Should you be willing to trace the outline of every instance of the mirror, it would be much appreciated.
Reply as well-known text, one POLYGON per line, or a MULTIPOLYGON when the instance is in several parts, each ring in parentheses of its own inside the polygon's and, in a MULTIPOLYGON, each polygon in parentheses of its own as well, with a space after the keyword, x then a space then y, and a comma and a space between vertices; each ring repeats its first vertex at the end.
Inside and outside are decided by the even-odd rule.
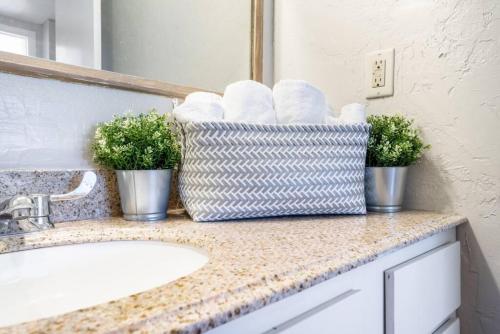
POLYGON ((252 53, 256 46, 252 42, 255 4, 258 0, 59 0, 0 0, 0 51, 53 60, 60 63, 76 65, 94 69, 111 71, 174 84, 221 92, 229 82, 252 78, 252 53))

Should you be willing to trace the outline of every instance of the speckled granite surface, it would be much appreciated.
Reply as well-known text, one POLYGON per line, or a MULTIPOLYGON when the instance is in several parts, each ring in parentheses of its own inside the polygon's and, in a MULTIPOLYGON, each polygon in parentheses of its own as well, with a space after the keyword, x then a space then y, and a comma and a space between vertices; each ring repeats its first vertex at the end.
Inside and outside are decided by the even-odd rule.
MULTIPOLYGON (((97 181, 96 185, 90 194, 84 198, 74 201, 68 201, 53 203, 51 206, 51 218, 53 222, 69 221, 100 218, 107 217, 118 217, 122 215, 115 173, 111 170, 99 169, 95 171, 97 175, 97 181)), ((18 194, 31 194, 35 193, 52 194, 60 194, 68 192, 76 188, 81 180, 84 170, 38 170, 34 171, 26 170, 15 171, 5 170, 0 170, 0 201, 8 197, 18 194)), ((169 208, 174 209, 182 208, 182 204, 179 197, 177 189, 177 175, 175 170, 169 204, 169 208)))
POLYGON ((366 216, 334 217, 310 217, 286 218, 217 223, 195 223, 185 216, 177 215, 170 216, 168 222, 156 224, 133 223, 114 218, 103 221, 85 221, 59 224, 55 230, 26 235, 22 238, 0 239, 0 252, 5 252, 53 245, 112 240, 160 240, 191 245, 205 250, 210 258, 208 264, 190 275, 161 287, 108 303, 51 318, 0 329, 0 333, 144 332, 153 333, 200 333, 361 265, 374 260, 381 255, 416 242, 439 232, 456 226, 466 221, 463 217, 425 212, 404 212, 392 215, 375 214, 366 216))
MULTIPOLYGON (((115 216, 120 216, 121 212, 119 196, 116 179, 114 171, 108 170, 94 170, 97 175, 97 182, 90 194, 80 200, 58 202, 51 205, 51 220, 55 222, 79 220, 115 216)), ((33 171, 25 170, 16 171, 0 170, 0 200, 18 194, 32 194, 36 193, 47 194, 61 194, 69 192, 78 186, 82 178, 84 170, 41 170, 33 171)))

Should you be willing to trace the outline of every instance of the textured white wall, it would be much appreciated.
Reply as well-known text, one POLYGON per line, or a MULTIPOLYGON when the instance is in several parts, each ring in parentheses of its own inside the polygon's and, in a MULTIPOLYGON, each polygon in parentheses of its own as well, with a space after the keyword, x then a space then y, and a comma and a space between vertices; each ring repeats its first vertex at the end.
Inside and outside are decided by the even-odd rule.
POLYGON ((54 80, 32 78, 0 73, 0 169, 72 169, 87 168, 92 166, 88 149, 89 141, 98 122, 110 120, 114 114, 118 114, 131 110, 135 112, 144 112, 154 107, 161 112, 171 111, 171 99, 164 97, 108 88, 62 82, 54 80))
POLYGON ((325 91, 333 107, 337 110, 344 104, 355 101, 366 102, 370 113, 392 113, 399 112, 416 119, 416 123, 422 128, 425 140, 433 146, 420 165, 411 168, 406 205, 410 208, 455 212, 465 215, 470 219, 470 226, 459 230, 463 244, 463 281, 462 334, 500 333, 500 54, 500 2, 496 0, 419 0, 361 0, 357 1, 341 0, 275 0, 275 78, 301 78, 311 81, 325 91), (395 93, 393 97, 368 101, 364 100, 364 57, 369 51, 395 47, 395 93))

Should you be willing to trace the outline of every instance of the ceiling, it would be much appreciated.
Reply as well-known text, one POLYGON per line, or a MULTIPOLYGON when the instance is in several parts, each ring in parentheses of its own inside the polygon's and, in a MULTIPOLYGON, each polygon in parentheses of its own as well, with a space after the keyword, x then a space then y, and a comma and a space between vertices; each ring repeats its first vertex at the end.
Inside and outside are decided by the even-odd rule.
POLYGON ((4 15, 19 20, 39 24, 43 23, 48 19, 54 19, 55 9, 54 0, 0 0, 0 15, 4 15))

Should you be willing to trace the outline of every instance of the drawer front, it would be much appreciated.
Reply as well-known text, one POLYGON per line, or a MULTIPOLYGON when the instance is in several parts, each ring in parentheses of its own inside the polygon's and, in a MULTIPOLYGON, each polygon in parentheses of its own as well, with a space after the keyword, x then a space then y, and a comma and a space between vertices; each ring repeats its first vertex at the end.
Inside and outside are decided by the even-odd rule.
POLYGON ((385 271, 386 328, 387 334, 410 334, 433 333, 460 305, 460 246, 458 241, 437 248, 404 263, 385 271))
POLYGON ((363 332, 362 327, 359 326, 359 313, 360 305, 363 301, 359 290, 350 290, 309 310, 265 332, 264 334, 302 334, 306 333, 325 334, 329 333, 348 334, 358 334, 363 332))
POLYGON ((460 325, 459 318, 452 318, 444 324, 436 331, 432 334, 460 334, 460 325))

